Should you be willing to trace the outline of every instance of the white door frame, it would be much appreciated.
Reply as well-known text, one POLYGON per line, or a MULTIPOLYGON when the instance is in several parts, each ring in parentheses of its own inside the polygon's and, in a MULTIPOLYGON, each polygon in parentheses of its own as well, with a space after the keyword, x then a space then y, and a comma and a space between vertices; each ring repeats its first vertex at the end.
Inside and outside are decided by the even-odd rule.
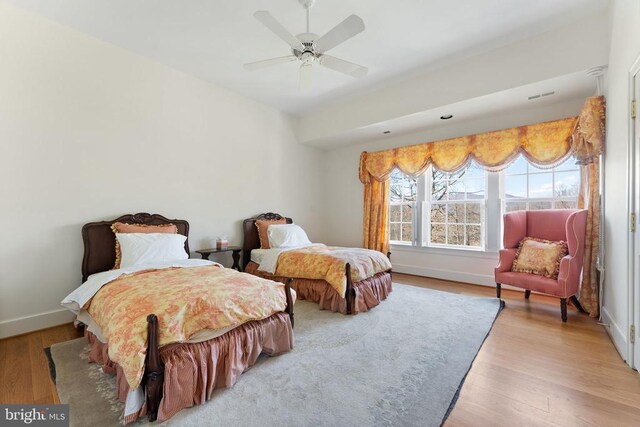
POLYGON ((636 214, 636 225, 638 215, 640 211, 640 147, 637 143, 640 139, 640 111, 636 111, 635 119, 631 117, 630 106, 633 99, 640 103, 640 57, 638 57, 629 71, 629 123, 629 178, 630 190, 628 196, 628 219, 629 223, 628 230, 629 274, 628 279, 629 308, 628 317, 629 323, 627 331, 631 331, 635 324, 635 333, 633 339, 631 333, 628 334, 628 356, 627 363, 636 370, 640 370, 640 231, 631 232, 631 215, 636 214))

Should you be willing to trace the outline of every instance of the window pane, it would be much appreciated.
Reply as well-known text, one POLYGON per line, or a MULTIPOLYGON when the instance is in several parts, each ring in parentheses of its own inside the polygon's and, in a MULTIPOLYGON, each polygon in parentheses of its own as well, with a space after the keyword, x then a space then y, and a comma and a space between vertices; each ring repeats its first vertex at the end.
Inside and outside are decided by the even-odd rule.
POLYGON ((432 224, 431 231, 431 242, 434 243, 441 244, 445 244, 446 242, 445 229, 445 225, 443 224, 432 224))
POLYGON ((416 201, 417 179, 408 177, 396 169, 390 176, 390 202, 409 201, 416 201))
POLYGON ((526 210, 527 208, 527 203, 525 202, 509 202, 505 203, 505 208, 506 212, 509 212, 521 210, 526 210))
POLYGON ((465 203, 452 203, 448 205, 447 213, 448 212, 447 218, 449 223, 465 223, 465 203))
POLYGON ((505 198, 527 198, 527 178, 525 174, 521 176, 505 176, 505 198))
POLYGON ((405 222, 412 223, 413 219, 413 209, 411 205, 403 205, 402 208, 402 222, 405 222))
POLYGON ((431 207, 431 221, 434 222, 440 222, 444 223, 446 218, 446 205, 440 204, 432 204, 431 207))
POLYGON ((412 224, 410 223, 403 223, 402 226, 402 240, 408 242, 412 242, 413 240, 413 231, 412 224))
POLYGON ((578 171, 573 172, 561 172, 555 173, 555 197, 576 197, 578 196, 580 181, 580 176, 578 171))
POLYGON ((467 235, 467 245, 470 246, 474 246, 478 247, 481 246, 481 227, 479 226, 472 225, 466 227, 467 235))
POLYGON ((400 224, 390 224, 390 240, 394 240, 396 241, 400 240, 401 235, 400 232, 400 224))
POLYGON ((577 207, 577 202, 575 201, 556 201, 555 204, 554 208, 557 209, 576 209, 577 207))
POLYGON ((540 210, 551 209, 552 207, 552 202, 548 201, 538 201, 536 202, 530 202, 529 205, 529 210, 540 210))
POLYGON ((485 195, 485 182, 484 177, 480 179, 471 179, 465 180, 466 198, 473 200, 480 199, 484 199, 485 195))
POLYGON ((406 178, 404 182, 402 187, 403 201, 416 201, 416 191, 417 185, 415 179, 410 179, 406 178))
POLYGON ((458 181, 465 177, 467 173, 467 169, 466 168, 453 173, 445 174, 449 181, 458 181))
POLYGON ((484 178, 486 171, 479 166, 475 162, 471 162, 467 169, 465 174, 464 177, 467 178, 484 178))
POLYGON ((549 198, 553 197, 552 173, 548 172, 547 173, 533 174, 529 175, 529 198, 549 198))
POLYGON ((389 192, 390 196, 390 202, 398 202, 402 201, 402 189, 400 184, 391 182, 390 184, 390 188, 389 192))
POLYGON ((505 174, 507 175, 516 174, 522 174, 527 173, 527 162, 525 158, 521 155, 520 155, 517 160, 513 163, 505 170, 505 174))
POLYGON ((456 179, 449 181, 448 190, 447 189, 448 195, 448 200, 464 200, 465 196, 465 191, 464 182, 457 178, 456 179))
POLYGON ((555 171, 563 171, 574 170, 579 171, 579 165, 576 164, 576 161, 574 157, 569 157, 566 161, 554 168, 555 171))
POLYGON ((390 208, 390 221, 393 222, 399 222, 401 219, 401 205, 391 205, 390 208))
POLYGON ((481 205, 478 203, 466 203, 466 222, 474 224, 480 224, 481 220, 481 205))
POLYGON ((434 178, 432 182, 431 191, 432 197, 431 195, 431 200, 434 201, 444 200, 446 195, 446 180, 439 179, 435 179, 435 172, 434 174, 434 178))
POLYGON ((464 229, 465 229, 464 225, 448 225, 447 228, 448 234, 447 239, 447 243, 453 245, 464 245, 464 229))

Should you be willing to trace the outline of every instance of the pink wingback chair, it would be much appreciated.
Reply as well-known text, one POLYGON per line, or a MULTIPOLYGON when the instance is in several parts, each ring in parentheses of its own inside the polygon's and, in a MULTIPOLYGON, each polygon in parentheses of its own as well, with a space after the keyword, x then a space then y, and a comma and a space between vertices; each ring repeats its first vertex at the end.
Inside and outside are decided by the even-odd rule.
POLYGON ((500 258, 499 263, 495 270, 495 275, 497 298, 501 297, 501 283, 525 289, 525 298, 528 299, 532 290, 538 292, 560 297, 562 321, 567 322, 567 298, 570 298, 572 302, 578 309, 582 309, 576 297, 580 285, 583 260, 587 212, 586 210, 561 209, 555 210, 519 211, 511 212, 504 215, 504 232, 503 243, 504 249, 500 250, 500 258), (555 241, 567 241, 569 254, 562 259, 557 280, 538 275, 511 271, 519 243, 524 237, 531 237, 555 241))

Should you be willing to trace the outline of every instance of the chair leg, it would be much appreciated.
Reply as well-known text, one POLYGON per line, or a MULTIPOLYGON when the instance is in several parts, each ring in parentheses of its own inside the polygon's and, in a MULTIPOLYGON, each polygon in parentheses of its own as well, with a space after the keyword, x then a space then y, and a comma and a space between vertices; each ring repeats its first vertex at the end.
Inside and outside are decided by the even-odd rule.
POLYGON ((567 300, 566 298, 562 298, 560 299, 561 311, 562 321, 565 322, 567 322, 567 300))
POLYGON ((577 298, 576 295, 574 295, 570 297, 570 299, 571 303, 577 308, 579 312, 583 313, 587 313, 577 298))
POLYGON ((525 296, 524 294, 525 299, 527 299, 528 300, 530 296, 531 292, 530 290, 525 290, 525 296))
POLYGON ((501 285, 500 283, 496 283, 496 294, 498 299, 502 298, 501 297, 501 285))

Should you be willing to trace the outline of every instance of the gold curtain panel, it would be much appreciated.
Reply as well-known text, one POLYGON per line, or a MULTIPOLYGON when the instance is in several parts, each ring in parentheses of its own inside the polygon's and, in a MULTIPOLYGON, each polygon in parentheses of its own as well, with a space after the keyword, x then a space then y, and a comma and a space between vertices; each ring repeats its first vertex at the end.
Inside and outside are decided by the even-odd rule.
POLYGON ((604 145, 604 98, 600 96, 587 99, 580 116, 502 130, 426 143, 369 153, 362 152, 360 164, 360 180, 366 184, 372 180, 386 181, 395 168, 410 176, 419 176, 431 165, 445 172, 453 172, 466 166, 470 160, 474 160, 484 169, 496 171, 505 167, 521 153, 530 161, 539 166, 554 165, 563 159, 572 152, 580 164, 591 164, 600 154, 604 145))

